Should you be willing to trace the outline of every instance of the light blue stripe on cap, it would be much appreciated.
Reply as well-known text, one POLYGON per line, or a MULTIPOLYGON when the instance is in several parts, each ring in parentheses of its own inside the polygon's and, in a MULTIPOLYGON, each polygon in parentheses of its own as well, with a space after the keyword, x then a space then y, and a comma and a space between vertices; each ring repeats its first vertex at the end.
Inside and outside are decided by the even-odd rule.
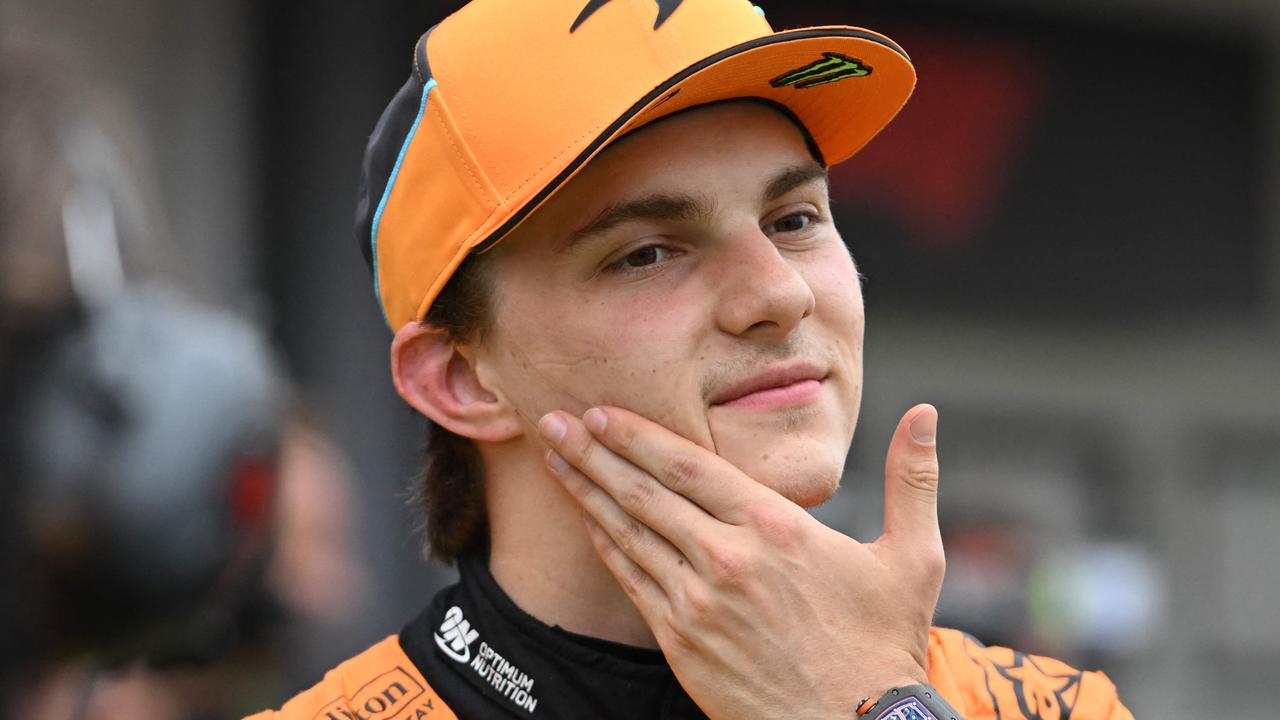
MULTIPOLYGON (((373 277, 374 288, 380 310, 386 323, 390 325, 381 297, 378 276, 378 265, 377 242, 381 217, 390 196, 405 156, 423 116, 429 95, 432 89, 436 87, 437 82, 433 77, 424 86, 419 110, 399 153, 389 179, 374 216, 371 233, 371 241, 373 277)), ((393 332, 399 328, 392 328, 393 332)))
POLYGON ((761 16, 765 16, 765 12, 761 6, 757 5, 753 5, 754 8, 761 16))

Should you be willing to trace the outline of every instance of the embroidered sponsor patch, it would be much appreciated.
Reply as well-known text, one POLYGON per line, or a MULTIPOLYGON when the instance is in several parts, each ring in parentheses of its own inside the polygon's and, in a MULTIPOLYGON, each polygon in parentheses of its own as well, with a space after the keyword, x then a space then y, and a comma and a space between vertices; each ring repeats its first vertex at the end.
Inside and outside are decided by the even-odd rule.
POLYGON ((452 606, 447 612, 438 632, 433 636, 437 645, 448 657, 458 662, 469 662, 471 655, 470 645, 478 638, 478 632, 472 629, 469 622, 464 618, 462 610, 457 606, 452 606))
POLYGON ((824 52, 821 59, 782 74, 769 81, 774 88, 793 86, 799 89, 805 89, 853 77, 862 77, 870 75, 873 69, 859 59, 833 52, 824 52))
MULTIPOLYGON (((684 0, 657 0, 658 12, 653 28, 657 30, 681 4, 684 0)), ((599 9, 611 0, 589 0, 570 28, 570 33, 575 32, 582 23, 599 9)))
POLYGON ((535 680, 481 639, 473 658, 472 646, 480 636, 479 631, 473 628, 460 607, 452 606, 447 610, 438 631, 434 636, 436 644, 445 655, 457 662, 468 665, 487 684, 518 707, 532 714, 536 708, 539 699, 533 694, 535 680))
MULTIPOLYGON (((409 708, 410 704, 424 693, 424 688, 407 672, 399 667, 377 677, 357 690, 350 698, 336 698, 328 703, 314 716, 316 720, 351 720, 356 717, 365 720, 390 720, 409 708)), ((429 698, 427 704, 432 705, 429 698)))

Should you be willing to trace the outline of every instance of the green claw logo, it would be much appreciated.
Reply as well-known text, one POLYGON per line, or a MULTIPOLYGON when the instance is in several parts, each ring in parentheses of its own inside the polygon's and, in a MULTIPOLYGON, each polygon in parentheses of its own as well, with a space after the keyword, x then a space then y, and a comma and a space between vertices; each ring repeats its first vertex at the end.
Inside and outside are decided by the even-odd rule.
POLYGON ((771 80, 770 84, 776 88, 793 85, 799 90, 833 82, 852 77, 863 77, 871 74, 872 68, 858 59, 834 52, 824 52, 821 59, 783 74, 771 80))

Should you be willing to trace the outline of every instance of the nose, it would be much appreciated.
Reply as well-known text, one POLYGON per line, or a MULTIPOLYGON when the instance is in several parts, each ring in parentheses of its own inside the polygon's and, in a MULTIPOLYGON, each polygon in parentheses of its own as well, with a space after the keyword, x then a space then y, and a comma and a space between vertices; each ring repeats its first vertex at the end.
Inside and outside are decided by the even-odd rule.
POLYGON ((718 322, 723 331, 738 336, 757 336, 763 338, 785 339, 801 321, 812 314, 815 307, 815 297, 809 282, 799 270, 795 260, 787 258, 767 236, 757 228, 751 228, 739 236, 736 242, 728 243, 721 261, 724 267, 719 302, 717 306, 718 322))

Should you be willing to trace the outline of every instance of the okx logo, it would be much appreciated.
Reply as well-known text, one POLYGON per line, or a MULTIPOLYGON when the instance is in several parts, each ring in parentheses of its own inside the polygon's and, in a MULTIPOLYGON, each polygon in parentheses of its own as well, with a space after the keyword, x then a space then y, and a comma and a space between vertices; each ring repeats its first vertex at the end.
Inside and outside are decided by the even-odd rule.
POLYGON ((872 68, 864 64, 861 60, 838 53, 824 52, 822 58, 799 68, 787 72, 771 80, 770 84, 777 88, 792 85, 799 89, 804 89, 852 77, 863 77, 871 74, 872 68))
POLYGON ((465 663, 469 661, 471 657, 470 645, 479 637, 478 631, 472 629, 470 623, 464 617, 461 608, 457 606, 451 606, 447 611, 438 633, 434 635, 435 642, 446 655, 458 662, 465 663))

